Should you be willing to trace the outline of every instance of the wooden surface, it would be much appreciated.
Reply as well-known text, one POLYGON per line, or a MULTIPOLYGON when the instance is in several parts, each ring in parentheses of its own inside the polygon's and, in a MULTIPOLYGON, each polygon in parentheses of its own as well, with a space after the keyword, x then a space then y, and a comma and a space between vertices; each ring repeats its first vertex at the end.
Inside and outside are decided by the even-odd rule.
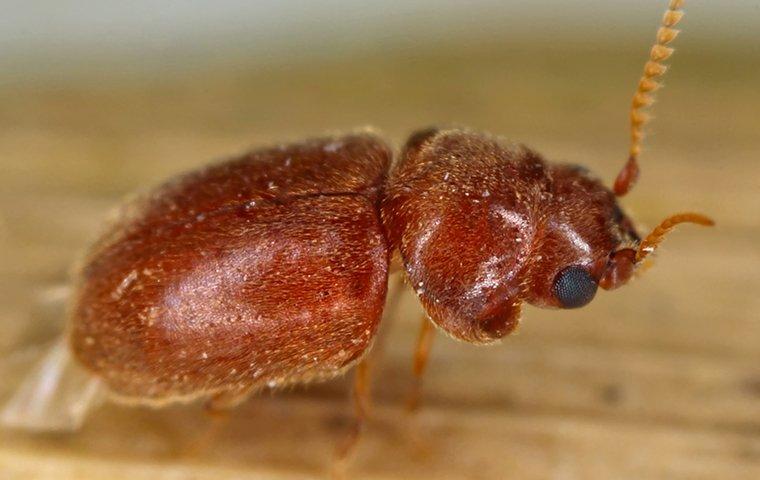
MULTIPOLYGON (((653 268, 626 289, 601 293, 589 307, 571 312, 525 309, 521 331, 498 346, 477 348, 437 336, 425 385, 423 409, 413 420, 403 412, 419 309, 412 295, 403 296, 398 314, 384 322, 385 349, 375 362, 373 417, 351 470, 352 478, 609 479, 760 479, 760 184, 759 57, 756 51, 724 55, 725 50, 684 42, 660 99, 652 134, 642 157, 643 178, 624 203, 641 224, 651 226, 668 214, 685 209, 708 212, 718 221, 717 229, 682 228, 667 241, 653 268)), ((91 78, 65 84, 5 85, 0 91, 0 399, 6 397, 63 326, 62 290, 69 266, 123 194, 155 183, 168 175, 253 146, 369 124, 379 127, 398 145, 413 128, 448 121, 492 131, 529 144, 550 159, 584 164, 611 181, 625 158, 627 105, 645 54, 642 46, 502 47, 495 44, 454 50, 373 56, 263 70, 238 64, 185 77, 168 75, 119 81, 91 78)), ((350 420, 347 379, 251 399, 211 435, 212 421, 195 405, 156 411, 108 405, 95 412, 81 432, 63 435, 0 431, 0 478, 185 479, 314 478, 326 472, 333 447, 350 420)))

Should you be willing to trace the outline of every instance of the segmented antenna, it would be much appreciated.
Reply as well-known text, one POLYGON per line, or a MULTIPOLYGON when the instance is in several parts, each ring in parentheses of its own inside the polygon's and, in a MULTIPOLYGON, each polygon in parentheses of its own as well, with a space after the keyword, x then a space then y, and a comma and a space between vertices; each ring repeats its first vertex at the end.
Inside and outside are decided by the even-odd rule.
POLYGON ((643 128, 650 119, 649 115, 642 111, 654 103, 654 94, 661 85, 657 80, 667 71, 667 67, 662 63, 672 55, 675 50, 667 46, 677 37, 679 31, 672 28, 679 23, 684 14, 680 8, 684 5, 684 0, 670 0, 668 8, 664 15, 656 37, 656 42, 650 51, 649 58, 644 67, 643 75, 640 79, 631 104, 630 117, 631 125, 630 129, 631 141, 628 161, 616 178, 613 190, 617 196, 625 195, 635 183, 639 174, 637 159, 640 153, 643 136, 643 128))
POLYGON ((637 264, 643 260, 658 247, 668 233, 677 225, 683 223, 693 223, 705 226, 713 226, 715 221, 704 215, 696 213, 682 213, 668 217, 663 221, 645 238, 641 241, 636 252, 635 260, 637 264))

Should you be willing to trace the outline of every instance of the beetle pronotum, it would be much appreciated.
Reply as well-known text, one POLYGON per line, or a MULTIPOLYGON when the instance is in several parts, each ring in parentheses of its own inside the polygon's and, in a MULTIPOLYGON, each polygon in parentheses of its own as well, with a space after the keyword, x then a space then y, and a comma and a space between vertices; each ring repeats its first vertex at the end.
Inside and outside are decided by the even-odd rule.
MULTIPOLYGON (((112 398, 153 405, 204 398, 230 406, 260 389, 328 379, 359 363, 371 345, 384 307, 390 262, 395 252, 426 313, 413 370, 419 376, 423 373, 433 324, 453 338, 476 344, 494 343, 517 328, 522 302, 548 308, 577 308, 591 301, 599 286, 608 290, 623 286, 676 223, 713 224, 707 217, 692 213, 670 216, 642 240, 616 200, 628 192, 636 180, 643 126, 648 119, 641 111, 651 103, 677 31, 682 0, 671 0, 632 101, 630 157, 610 190, 580 167, 550 163, 528 148, 468 130, 428 128, 412 135, 392 166, 393 152, 375 132, 362 131, 257 150, 241 157, 182 175, 127 203, 89 252, 76 280, 66 343, 56 348, 41 373, 33 377, 3 412, 6 423, 56 426, 44 413, 50 399, 39 393, 60 386, 70 347, 74 360, 88 372, 68 410, 73 421, 80 421, 99 384, 112 398)), ((359 368, 357 393, 366 392, 366 368, 359 368)))

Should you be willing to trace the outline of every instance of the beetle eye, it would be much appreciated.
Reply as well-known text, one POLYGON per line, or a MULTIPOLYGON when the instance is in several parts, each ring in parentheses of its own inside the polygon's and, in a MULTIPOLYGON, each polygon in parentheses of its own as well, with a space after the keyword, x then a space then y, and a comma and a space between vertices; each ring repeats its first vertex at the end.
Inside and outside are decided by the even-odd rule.
POLYGON ((553 288, 554 293, 563 308, 578 308, 586 305, 593 299, 597 290, 598 284, 584 268, 579 266, 570 266, 559 272, 554 281, 553 288))

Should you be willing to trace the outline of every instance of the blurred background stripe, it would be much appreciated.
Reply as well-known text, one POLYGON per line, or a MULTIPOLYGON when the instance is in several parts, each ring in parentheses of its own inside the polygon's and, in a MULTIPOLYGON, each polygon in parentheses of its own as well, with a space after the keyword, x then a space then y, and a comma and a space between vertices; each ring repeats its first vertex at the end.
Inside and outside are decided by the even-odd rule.
MULTIPOLYGON (((368 51, 418 49, 423 44, 502 42, 508 45, 511 38, 550 44, 592 42, 614 38, 650 41, 657 20, 667 2, 663 0, 608 1, 596 0, 550 0, 540 1, 476 0, 472 1, 436 0, 373 0, 277 1, 273 0, 165 1, 136 0, 128 2, 85 0, 34 1, 0 0, 0 80, 4 82, 86 74, 95 70, 112 76, 155 73, 156 69, 186 71, 216 63, 279 64, 301 57, 318 58, 322 55, 353 55, 368 51)), ((760 0, 693 0, 688 2, 688 18, 684 23, 691 41, 712 49, 728 44, 756 51, 760 28, 760 0)))

